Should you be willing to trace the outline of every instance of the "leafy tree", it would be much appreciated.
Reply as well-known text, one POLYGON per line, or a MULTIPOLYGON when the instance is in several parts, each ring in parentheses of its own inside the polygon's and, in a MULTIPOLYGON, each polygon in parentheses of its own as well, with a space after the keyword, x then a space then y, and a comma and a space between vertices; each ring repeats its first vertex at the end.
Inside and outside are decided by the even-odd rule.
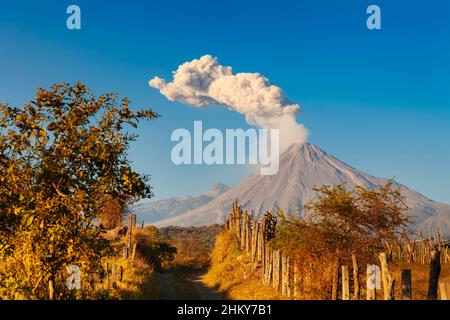
POLYGON ((397 237, 401 232, 407 228, 412 219, 407 213, 408 209, 399 188, 394 186, 393 181, 389 181, 386 185, 381 185, 371 189, 363 186, 358 186, 348 192, 344 184, 333 186, 323 186, 314 190, 319 194, 317 199, 305 205, 306 218, 286 217, 281 213, 282 220, 277 234, 280 238, 283 234, 287 239, 287 234, 293 235, 292 245, 300 244, 317 254, 324 254, 328 252, 334 256, 339 255, 346 259, 353 253, 368 254, 381 248, 384 240, 390 240, 397 237))
POLYGON ((81 83, 72 86, 64 83, 52 85, 50 89, 38 89, 34 100, 19 108, 0 103, 0 297, 12 299, 19 298, 67 298, 69 293, 65 285, 67 267, 73 264, 81 267, 83 288, 88 291, 93 274, 100 269, 101 258, 112 253, 111 245, 100 235, 102 231, 98 224, 98 218, 105 198, 114 199, 122 207, 130 198, 137 199, 152 196, 147 176, 141 176, 132 170, 127 155, 128 144, 137 137, 124 131, 127 124, 136 127, 140 120, 156 119, 157 114, 150 110, 132 111, 126 98, 119 101, 117 94, 109 93, 96 97, 81 83))
POLYGON ((113 229, 122 225, 124 217, 126 210, 126 205, 121 205, 118 200, 115 199, 110 196, 106 196, 105 198, 101 200, 102 204, 99 218, 102 226, 109 230, 113 229))
POLYGON ((314 190, 319 194, 317 199, 305 205, 306 214, 304 218, 295 217, 291 215, 286 216, 280 211, 281 221, 277 227, 277 235, 274 241, 276 246, 281 248, 297 257, 297 262, 305 275, 302 288, 312 296, 327 295, 326 287, 329 281, 324 279, 337 272, 340 262, 352 263, 351 257, 356 254, 361 264, 369 262, 375 258, 377 251, 383 250, 383 241, 397 237, 399 233, 406 229, 412 220, 407 213, 408 209, 399 188, 395 186, 393 181, 389 181, 386 185, 381 185, 372 189, 360 185, 351 190, 347 190, 344 184, 333 186, 323 186, 314 190))

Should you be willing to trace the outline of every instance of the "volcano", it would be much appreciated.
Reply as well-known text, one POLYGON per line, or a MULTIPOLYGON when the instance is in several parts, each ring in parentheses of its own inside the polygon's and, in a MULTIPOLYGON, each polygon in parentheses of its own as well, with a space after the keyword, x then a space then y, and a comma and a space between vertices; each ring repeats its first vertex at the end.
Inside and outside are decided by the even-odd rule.
MULTIPOLYGON (((345 183, 346 188, 351 189, 356 186, 361 185, 372 188, 386 183, 389 179, 371 176, 350 166, 330 155, 315 145, 307 143, 292 144, 280 157, 280 167, 278 173, 272 176, 262 176, 258 170, 240 183, 206 204, 174 217, 169 217, 158 221, 154 224, 159 227, 172 225, 183 226, 196 226, 223 223, 229 213, 233 201, 237 199, 243 208, 253 212, 258 218, 268 210, 277 211, 278 208, 293 214, 302 214, 302 206, 309 201, 316 199, 318 195, 313 189, 323 185, 335 185, 345 183)), ((400 187, 401 192, 405 198, 410 212, 415 218, 414 230, 422 230, 424 234, 429 234, 434 232, 436 226, 440 227, 441 234, 450 237, 450 205, 435 202, 395 181, 396 186, 400 187)))

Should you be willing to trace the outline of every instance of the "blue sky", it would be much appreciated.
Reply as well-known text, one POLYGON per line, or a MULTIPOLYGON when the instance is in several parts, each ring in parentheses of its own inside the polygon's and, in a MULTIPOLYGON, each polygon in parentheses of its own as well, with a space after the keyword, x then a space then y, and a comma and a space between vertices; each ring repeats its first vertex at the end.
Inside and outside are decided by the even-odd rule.
POLYGON ((450 203, 450 2, 446 0, 414 1, 349 0, 333 1, 310 0, 306 1, 279 0, 275 1, 133 1, 0 1, 0 101, 18 105, 32 98, 36 87, 64 81, 68 82, 83 81, 96 92, 115 91, 130 98, 135 106, 148 106, 161 113, 162 118, 139 128, 140 139, 131 147, 130 155, 138 172, 151 174, 156 198, 192 194, 205 191, 216 182, 234 184, 251 172, 247 166, 174 166, 170 160, 171 143, 170 134, 174 128, 192 128, 194 120, 203 120, 204 127, 224 128, 248 128, 242 115, 217 107, 201 109, 167 101, 158 91, 149 87, 147 81, 157 75, 168 79, 180 63, 208 54, 218 57, 221 64, 232 66, 235 72, 259 72, 283 89, 291 100, 299 104, 304 112, 297 119, 311 131, 309 140, 348 164, 376 176, 392 177, 435 200, 450 203), (66 7, 77 3, 82 9, 82 31, 69 31, 66 27, 66 7), (366 8, 371 4, 379 4, 382 14, 382 30, 372 32, 366 28, 366 8))

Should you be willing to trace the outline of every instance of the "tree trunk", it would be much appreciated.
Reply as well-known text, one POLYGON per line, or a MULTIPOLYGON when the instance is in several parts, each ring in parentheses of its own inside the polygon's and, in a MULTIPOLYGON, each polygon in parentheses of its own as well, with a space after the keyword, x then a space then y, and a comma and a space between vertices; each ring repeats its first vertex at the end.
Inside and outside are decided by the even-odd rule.
POLYGON ((342 300, 350 300, 350 290, 349 279, 349 270, 347 265, 343 265, 342 268, 342 275, 341 279, 342 285, 342 300))
POLYGON ((411 278, 411 270, 409 269, 406 269, 402 270, 402 300, 411 300, 412 298, 411 278))

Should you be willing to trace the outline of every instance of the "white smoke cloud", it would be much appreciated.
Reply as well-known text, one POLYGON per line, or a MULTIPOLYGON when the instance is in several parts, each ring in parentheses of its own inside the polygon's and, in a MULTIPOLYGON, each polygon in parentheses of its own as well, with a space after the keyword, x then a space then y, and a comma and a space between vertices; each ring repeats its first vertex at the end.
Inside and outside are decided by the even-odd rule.
POLYGON ((307 129, 296 121, 296 116, 300 111, 300 105, 289 102, 282 89, 270 83, 268 79, 257 73, 241 73, 233 74, 232 68, 220 65, 217 59, 209 55, 181 64, 173 74, 173 82, 167 82, 158 76, 149 81, 150 86, 156 88, 170 101, 179 101, 197 107, 206 107, 212 104, 219 104, 245 115, 246 120, 249 124, 266 129, 280 129, 280 147, 282 151, 293 143, 305 141, 308 135, 307 129))

